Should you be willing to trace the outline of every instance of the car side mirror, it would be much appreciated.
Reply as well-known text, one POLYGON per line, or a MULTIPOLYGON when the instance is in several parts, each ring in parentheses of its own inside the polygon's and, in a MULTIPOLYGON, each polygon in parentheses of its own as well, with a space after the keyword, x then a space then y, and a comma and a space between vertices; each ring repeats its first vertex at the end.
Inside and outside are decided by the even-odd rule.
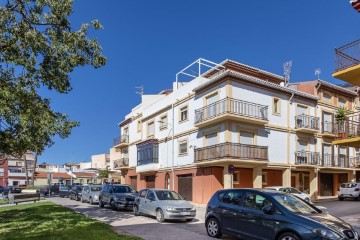
POLYGON ((266 214, 271 215, 273 212, 272 207, 270 204, 265 206, 262 208, 262 211, 266 214))

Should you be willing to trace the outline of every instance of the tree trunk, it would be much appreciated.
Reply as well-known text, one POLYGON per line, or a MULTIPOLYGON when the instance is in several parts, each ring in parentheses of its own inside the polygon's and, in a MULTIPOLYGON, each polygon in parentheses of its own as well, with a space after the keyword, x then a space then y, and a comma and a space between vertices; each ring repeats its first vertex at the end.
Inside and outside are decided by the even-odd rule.
POLYGON ((26 156, 27 158, 27 153, 25 153, 24 156, 25 167, 26 181, 26 185, 29 185, 29 181, 28 170, 27 161, 26 156))
POLYGON ((36 169, 38 155, 37 151, 35 154, 34 163, 32 174, 32 186, 34 186, 35 177, 36 169))

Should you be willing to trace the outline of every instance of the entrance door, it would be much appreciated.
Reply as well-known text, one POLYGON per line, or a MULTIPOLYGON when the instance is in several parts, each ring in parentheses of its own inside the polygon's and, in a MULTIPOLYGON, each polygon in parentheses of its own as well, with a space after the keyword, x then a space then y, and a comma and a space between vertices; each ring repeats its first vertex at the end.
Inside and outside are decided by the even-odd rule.
POLYGON ((178 178, 178 191, 181 196, 185 197, 187 201, 192 201, 192 188, 193 190, 192 183, 192 175, 190 174, 188 175, 179 175, 178 178))
POLYGON ((291 187, 296 188, 296 176, 291 176, 291 187))
POLYGON ((310 193, 310 180, 308 175, 304 175, 304 192, 306 189, 306 192, 310 193))
POLYGON ((331 113, 323 112, 323 132, 329 133, 333 133, 332 122, 332 115, 331 113))
POLYGON ((320 195, 323 196, 334 196, 333 191, 333 174, 331 173, 320 173, 320 195))
POLYGON ((155 175, 150 175, 152 176, 146 176, 145 178, 146 184, 146 188, 155 188, 155 175))
POLYGON ((136 191, 137 189, 137 177, 135 176, 131 176, 130 179, 130 184, 136 191))

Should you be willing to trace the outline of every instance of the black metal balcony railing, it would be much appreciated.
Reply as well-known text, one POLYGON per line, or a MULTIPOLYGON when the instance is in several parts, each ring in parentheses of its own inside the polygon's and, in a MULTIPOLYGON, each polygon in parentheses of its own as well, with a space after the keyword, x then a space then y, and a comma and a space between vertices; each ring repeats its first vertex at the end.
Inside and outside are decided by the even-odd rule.
POLYGON ((337 167, 348 168, 352 166, 352 164, 350 164, 349 157, 345 155, 337 155, 327 154, 323 154, 322 157, 321 166, 337 167))
POLYGON ((326 121, 324 122, 322 122, 322 133, 332 134, 336 134, 336 127, 337 125, 335 123, 326 121))
POLYGON ((320 154, 317 152, 302 151, 299 151, 295 152, 295 164, 302 164, 315 165, 319 165, 320 163, 320 154))
POLYGON ((195 156, 195 162, 207 161, 224 158, 242 159, 259 160, 268 160, 268 146, 263 146, 251 145, 236 143, 224 143, 210 146, 202 148, 197 148, 194 150, 195 156))
POLYGON ((113 142, 113 146, 114 146, 118 145, 122 143, 128 143, 129 141, 129 136, 127 135, 121 135, 121 136, 114 139, 113 142))
POLYGON ((223 99, 212 104, 206 106, 202 108, 195 110, 195 124, 211 119, 226 113, 258 119, 264 120, 268 120, 268 106, 258 104, 240 100, 235 99, 227 97, 223 99))
POLYGON ((304 114, 299 115, 295 116, 295 127, 298 128, 305 128, 310 129, 319 130, 319 117, 315 117, 304 114))
POLYGON ((355 41, 341 47, 335 49, 335 72, 343 70, 354 66, 360 64, 360 39, 355 41))
POLYGON ((129 158, 119 158, 121 159, 114 160, 114 168, 127 167, 129 166, 129 158))
POLYGON ((338 138, 348 138, 359 137, 360 135, 360 122, 348 120, 341 124, 337 124, 336 130, 336 134, 338 134, 338 138))

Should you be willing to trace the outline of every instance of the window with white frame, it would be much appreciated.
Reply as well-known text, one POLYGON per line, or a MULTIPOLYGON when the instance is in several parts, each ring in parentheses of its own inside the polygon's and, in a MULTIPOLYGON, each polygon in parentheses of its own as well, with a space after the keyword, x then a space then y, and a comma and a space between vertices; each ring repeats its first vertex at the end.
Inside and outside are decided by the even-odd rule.
POLYGON ((218 144, 217 143, 217 133, 212 133, 210 134, 209 134, 205 136, 206 138, 206 146, 210 146, 218 144))
POLYGON ((162 130, 167 128, 168 123, 168 119, 167 115, 165 115, 161 117, 160 120, 160 129, 162 130))
POLYGON ((218 110, 218 107, 216 103, 218 100, 218 93, 216 93, 211 95, 207 97, 206 98, 206 112, 205 114, 206 118, 213 117, 217 115, 218 113, 217 108, 218 110))
POLYGON ((344 107, 346 104, 346 100, 343 98, 339 98, 338 100, 338 104, 340 107, 344 107))
POLYGON ((327 93, 324 92, 323 95, 323 101, 329 103, 331 103, 331 95, 327 93))
POLYGON ((273 114, 280 114, 280 99, 278 98, 273 98, 273 114))
POLYGON ((245 131, 240 131, 240 141, 238 141, 242 144, 244 144, 253 145, 254 143, 254 133, 245 131))
POLYGON ((180 141, 179 142, 179 156, 186 155, 188 154, 188 141, 186 140, 182 140, 180 141))
POLYGON ((140 119, 137 123, 137 132, 141 132, 142 128, 142 122, 140 119))
POLYGON ((155 126, 154 122, 150 122, 149 124, 148 122, 148 137, 154 136, 155 126))
POLYGON ((184 121, 188 119, 188 106, 185 106, 181 108, 180 111, 180 122, 184 121))

